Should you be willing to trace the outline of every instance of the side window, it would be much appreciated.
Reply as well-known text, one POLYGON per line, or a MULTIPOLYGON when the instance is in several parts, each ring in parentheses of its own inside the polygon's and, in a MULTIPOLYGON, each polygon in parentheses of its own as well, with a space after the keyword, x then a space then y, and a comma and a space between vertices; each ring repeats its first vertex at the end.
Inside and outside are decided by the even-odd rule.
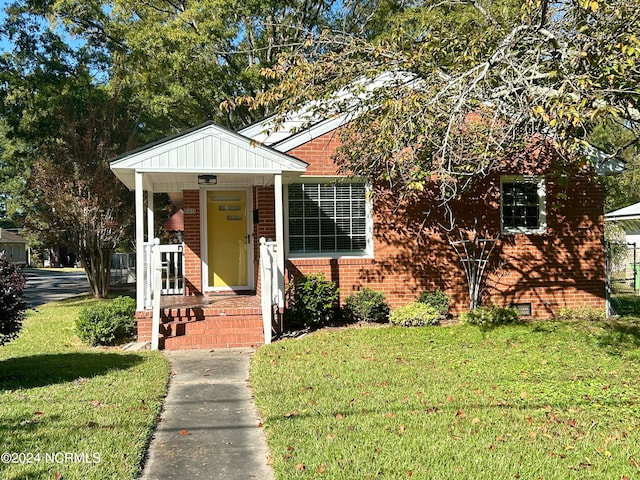
POLYGON ((501 181, 501 221, 503 233, 544 233, 546 226, 546 195, 544 177, 502 176, 501 181))

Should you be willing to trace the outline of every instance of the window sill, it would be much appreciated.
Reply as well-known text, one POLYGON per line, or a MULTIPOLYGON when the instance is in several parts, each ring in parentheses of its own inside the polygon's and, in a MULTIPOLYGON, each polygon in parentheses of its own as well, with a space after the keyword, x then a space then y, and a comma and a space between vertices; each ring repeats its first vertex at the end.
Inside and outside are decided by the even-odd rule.
POLYGON ((355 254, 327 254, 323 255, 319 254, 290 254, 287 256, 287 260, 353 260, 360 259, 369 260, 373 260, 375 256, 368 254, 363 254, 359 255, 355 254))
POLYGON ((501 234, 504 235, 543 235, 547 233, 547 228, 539 228, 537 229, 516 229, 502 230, 501 234))

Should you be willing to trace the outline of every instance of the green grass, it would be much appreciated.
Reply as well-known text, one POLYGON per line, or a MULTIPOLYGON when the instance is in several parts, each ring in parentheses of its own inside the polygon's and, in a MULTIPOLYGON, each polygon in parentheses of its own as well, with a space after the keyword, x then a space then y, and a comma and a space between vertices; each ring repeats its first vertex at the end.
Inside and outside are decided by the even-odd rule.
POLYGON ((259 349, 253 360, 250 379, 273 457, 276 478, 381 479, 557 479, 605 479, 637 478, 640 474, 640 328, 637 320, 602 324, 545 322, 502 327, 484 332, 473 326, 405 328, 399 327, 321 331, 301 339, 281 341, 259 349))
POLYGON ((125 353, 117 349, 93 348, 83 345, 75 335, 74 322, 82 306, 97 301, 84 297, 48 304, 30 312, 19 338, 0 348, 0 453, 11 452, 15 463, 0 462, 0 476, 3 480, 34 479, 120 479, 133 478, 137 475, 162 404, 169 376, 169 366, 165 358, 158 352, 125 353))

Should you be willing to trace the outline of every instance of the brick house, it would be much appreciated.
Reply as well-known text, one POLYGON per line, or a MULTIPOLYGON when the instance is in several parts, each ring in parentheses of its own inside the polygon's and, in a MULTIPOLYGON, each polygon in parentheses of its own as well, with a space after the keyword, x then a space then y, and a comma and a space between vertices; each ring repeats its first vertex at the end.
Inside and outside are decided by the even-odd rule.
MULTIPOLYGON (((206 348, 257 345, 271 340, 273 311, 283 310, 283 285, 294 275, 321 272, 338 283, 342 297, 365 286, 384 292, 393 308, 413 301, 422 290, 443 290, 451 299, 454 314, 468 309, 469 301, 463 269, 444 231, 437 227, 439 212, 430 205, 416 203, 399 207, 393 203, 393 192, 370 199, 366 191, 371 187, 354 178, 338 178, 332 156, 339 143, 338 129, 347 119, 336 117, 300 130, 294 120, 268 135, 265 121, 235 133, 210 122, 118 157, 110 164, 113 171, 128 188, 135 190, 138 265, 147 265, 137 279, 138 340, 150 340, 161 348, 206 348), (185 272, 179 294, 151 305, 151 281, 154 193, 168 193, 177 207, 184 211, 184 233, 181 257, 173 269, 185 272), (424 212, 432 211, 426 222, 424 212)), ((462 232, 476 225, 499 237, 488 266, 484 301, 517 306, 533 318, 548 318, 563 307, 605 307, 605 281, 603 235, 603 195, 599 184, 581 172, 563 176, 549 174, 553 158, 543 143, 532 143, 526 151, 477 185, 462 201, 452 207, 462 232)), ((165 281, 169 276, 166 269, 155 278, 165 281)))

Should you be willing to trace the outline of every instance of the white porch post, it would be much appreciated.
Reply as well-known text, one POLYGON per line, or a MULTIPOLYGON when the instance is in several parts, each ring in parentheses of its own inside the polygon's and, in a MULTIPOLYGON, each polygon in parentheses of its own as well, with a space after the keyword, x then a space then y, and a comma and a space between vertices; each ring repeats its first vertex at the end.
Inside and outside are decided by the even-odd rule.
POLYGON ((136 226, 136 263, 137 267, 136 276, 136 301, 137 305, 136 309, 140 311, 144 310, 144 287, 145 270, 144 235, 144 202, 143 179, 143 174, 137 171, 135 173, 135 208, 136 214, 135 218, 136 226))
POLYGON ((152 277, 153 275, 153 299, 152 316, 151 349, 154 350, 158 350, 159 346, 160 309, 161 297, 162 270, 161 253, 159 243, 161 242, 156 237, 153 241, 152 259, 153 267, 152 277))
POLYGON ((274 178, 275 212, 276 242, 276 263, 278 275, 277 274, 278 286, 278 309, 284 309, 284 283, 285 263, 284 240, 284 223, 283 200, 283 194, 282 173, 277 173, 274 178))
POLYGON ((149 188, 147 191, 147 242, 152 242, 155 237, 154 226, 154 196, 153 191, 149 188))

